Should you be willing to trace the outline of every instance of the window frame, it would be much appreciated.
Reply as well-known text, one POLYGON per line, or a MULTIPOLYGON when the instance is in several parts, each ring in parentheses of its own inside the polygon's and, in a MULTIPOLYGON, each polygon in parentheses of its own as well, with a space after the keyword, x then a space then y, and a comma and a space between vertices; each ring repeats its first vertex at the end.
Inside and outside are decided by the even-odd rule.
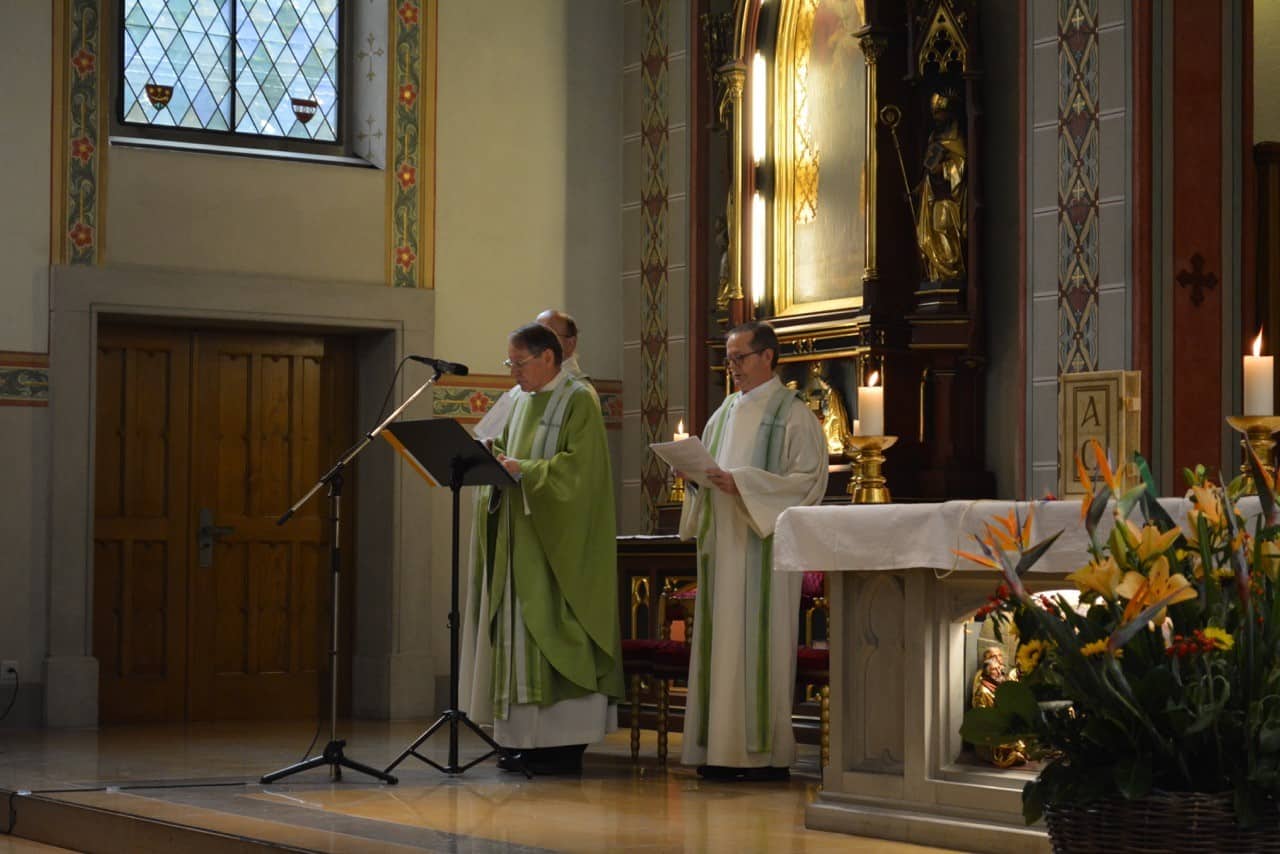
MULTIPOLYGON (((234 129, 223 130, 156 125, 126 121, 124 115, 124 82, 125 0, 115 0, 112 17, 113 30, 110 83, 111 88, 110 135, 112 142, 127 144, 132 142, 149 147, 165 147, 164 143, 176 143, 175 148, 203 150, 218 153, 265 156, 318 155, 330 160, 334 158, 364 160, 355 156, 349 129, 349 117, 354 88, 349 36, 353 18, 352 3, 347 0, 338 0, 337 67, 335 76, 338 92, 334 142, 298 139, 293 137, 245 133, 234 129)), ((239 98, 234 75, 231 81, 234 98, 239 98)), ((235 47, 233 26, 233 52, 235 47)))

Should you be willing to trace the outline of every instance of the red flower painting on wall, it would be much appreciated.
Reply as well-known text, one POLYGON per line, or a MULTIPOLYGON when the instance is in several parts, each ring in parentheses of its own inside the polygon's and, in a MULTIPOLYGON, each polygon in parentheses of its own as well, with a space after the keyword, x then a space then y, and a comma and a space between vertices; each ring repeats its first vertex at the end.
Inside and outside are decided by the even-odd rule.
POLYGON ((82 249, 91 245, 93 241, 93 229, 78 221, 69 231, 68 235, 73 244, 78 248, 82 249))
POLYGON ((92 157, 96 149, 92 141, 87 137, 80 137, 72 141, 70 154, 72 158, 78 159, 83 163, 87 164, 92 157))
POLYGON ((416 254, 411 247, 405 246, 396 247, 395 254, 395 262, 407 271, 412 267, 417 258, 416 254))
POLYGON ((416 169, 411 165, 406 163, 402 163, 396 173, 396 179, 400 182, 402 189, 407 190, 411 188, 416 182, 416 169))
POLYGON ((72 56, 70 62, 81 78, 86 76, 94 71, 96 62, 94 54, 82 47, 77 53, 72 56))

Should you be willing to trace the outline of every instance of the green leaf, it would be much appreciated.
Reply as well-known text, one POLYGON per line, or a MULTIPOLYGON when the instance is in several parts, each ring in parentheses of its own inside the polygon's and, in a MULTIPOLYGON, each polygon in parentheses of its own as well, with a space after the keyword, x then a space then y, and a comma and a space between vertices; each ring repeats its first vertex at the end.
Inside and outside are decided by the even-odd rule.
POLYGON ((1152 783, 1152 772, 1149 762, 1142 757, 1127 757, 1122 759, 1115 765, 1113 774, 1118 789, 1124 797, 1131 800, 1145 796, 1150 792, 1152 783))
POLYGON ((984 746, 996 746, 1013 740, 1011 731, 1012 721, 1009 715, 998 707, 987 708, 977 707, 966 710, 960 732, 963 739, 975 745, 984 746))
POLYGON ((1131 489, 1118 499, 1117 506, 1117 518, 1127 518, 1145 493, 1147 488, 1145 484, 1139 484, 1131 489))
POLYGON ((1029 724, 1033 724, 1039 717, 1039 709, 1036 698, 1032 689, 1021 681, 1008 680, 998 685, 995 696, 996 707, 1006 711, 1011 715, 1021 719, 1029 724))

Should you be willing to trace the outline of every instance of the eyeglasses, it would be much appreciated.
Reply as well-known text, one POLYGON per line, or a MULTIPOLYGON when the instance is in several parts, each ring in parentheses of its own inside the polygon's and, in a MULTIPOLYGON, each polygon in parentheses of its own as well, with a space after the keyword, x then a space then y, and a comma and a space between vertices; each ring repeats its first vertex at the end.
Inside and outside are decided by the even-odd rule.
POLYGON ((513 362, 510 358, 507 359, 502 362, 502 366, 510 370, 517 370, 538 357, 536 355, 532 355, 521 360, 513 362))
POLYGON ((763 352, 766 348, 762 348, 738 355, 726 354, 726 362, 733 367, 741 367, 745 359, 749 357, 763 352))

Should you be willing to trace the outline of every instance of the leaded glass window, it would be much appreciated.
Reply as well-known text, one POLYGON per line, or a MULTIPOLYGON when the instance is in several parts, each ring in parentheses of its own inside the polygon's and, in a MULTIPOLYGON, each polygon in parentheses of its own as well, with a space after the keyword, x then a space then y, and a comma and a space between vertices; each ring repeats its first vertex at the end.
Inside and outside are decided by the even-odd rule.
POLYGON ((122 43, 121 121, 128 124, 225 132, 323 142, 337 142, 340 93, 340 0, 123 0, 122 43))

